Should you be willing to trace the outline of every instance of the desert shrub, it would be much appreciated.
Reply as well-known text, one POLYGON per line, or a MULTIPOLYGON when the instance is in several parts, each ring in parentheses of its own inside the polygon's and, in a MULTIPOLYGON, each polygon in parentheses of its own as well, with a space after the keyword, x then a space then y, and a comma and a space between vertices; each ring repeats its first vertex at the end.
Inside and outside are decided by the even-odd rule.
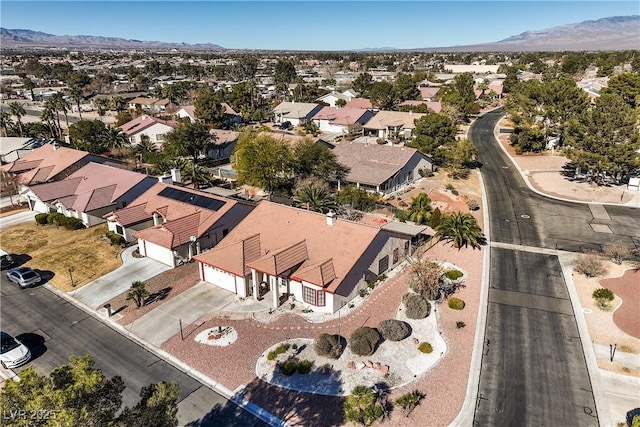
POLYGON ((464 328, 466 326, 465 322, 459 321, 456 322, 456 327, 459 329, 464 328))
POLYGON ((446 184, 445 189, 450 191, 455 189, 455 188, 451 183, 447 183, 449 184, 446 184))
POLYGON ((404 416, 408 417, 412 411, 416 408, 425 395, 417 390, 404 394, 394 401, 395 405, 401 408, 404 416))
POLYGON ((574 270, 579 273, 583 274, 589 278, 598 276, 602 275, 606 272, 606 268, 601 258, 594 254, 583 254, 575 261, 574 266, 574 270))
POLYGON ((384 409, 377 400, 375 392, 371 388, 361 385, 355 387, 345 401, 343 409, 344 411, 344 421, 351 422, 365 426, 369 426, 382 419, 384 415, 384 409))
POLYGON ((358 290, 358 295, 362 298, 364 298, 367 294, 367 289, 363 289, 365 288, 358 290))
POLYGON ((431 344, 427 342, 423 342, 419 344, 418 349, 420 351, 427 354, 433 352, 433 349, 431 344))
POLYGON ((457 196, 458 194, 459 196, 459 191, 455 189, 452 189, 451 192, 452 194, 457 196))
POLYGON ((350 337, 349 344, 352 352, 357 355, 364 356, 372 355, 375 351, 381 339, 379 332, 373 328, 364 326, 355 330, 350 337))
POLYGON ((297 350, 298 349, 298 345, 295 343, 293 343, 291 348, 294 350, 297 350))
POLYGON ((430 314, 430 303, 426 299, 419 295, 414 293, 408 293, 403 296, 403 302, 405 306, 405 314, 408 318, 413 319, 422 319, 426 317, 430 314))
POLYGON ((340 337, 337 335, 333 335, 325 333, 321 333, 315 340, 314 347, 315 351, 318 355, 335 359, 339 358, 342 353, 342 347, 340 343, 340 337))
POLYGON ((432 212, 431 217, 429 222, 429 226, 434 229, 441 223, 442 219, 442 214, 439 208, 437 208, 432 212))
POLYGON ((470 210, 474 211, 479 209, 480 207, 480 206, 477 200, 473 199, 468 199, 466 202, 470 210))
POLYGON ((83 223, 80 219, 72 217, 64 217, 59 220, 61 226, 62 225, 65 229, 70 230, 76 230, 83 229, 85 228, 83 223))
POLYGON ((378 325, 378 330, 380 334, 385 340, 394 341, 400 341, 404 339, 409 336, 410 332, 409 327, 407 323, 399 320, 393 319, 382 320, 378 325))
POLYGON ((46 213, 40 213, 35 215, 35 219, 36 223, 41 225, 45 225, 49 222, 47 222, 48 214, 46 213))
POLYGON ((458 298, 454 297, 450 298, 449 297, 448 304, 449 308, 456 310, 462 310, 465 306, 465 305, 464 301, 458 298))
POLYGON ((630 249, 624 245, 615 244, 606 246, 603 250, 603 254, 607 257, 610 258, 613 262, 619 265, 626 259, 628 259, 632 254, 630 249))
POLYGON ((110 230, 105 233, 106 237, 110 239, 111 243, 114 245, 122 245, 124 242, 124 238, 120 235, 110 230))
POLYGON ((266 357, 268 361, 271 361, 276 359, 277 355, 274 351, 269 351, 266 357))
POLYGON ((410 281, 410 288, 416 293, 428 300, 434 300, 439 298, 441 283, 441 278, 443 270, 440 264, 433 261, 421 261, 419 262, 413 262, 410 267, 411 274, 410 281))
POLYGON ((603 310, 609 310, 610 302, 614 300, 615 297, 613 292, 606 288, 599 288, 593 291, 592 296, 596 301, 598 307, 603 310))
POLYGON ((300 361, 295 358, 291 358, 280 364, 280 371, 283 375, 290 376, 297 372, 301 374, 306 374, 310 373, 314 362, 308 360, 304 360, 300 361))
POLYGON ((275 349, 275 353, 278 354, 282 354, 286 352, 290 347, 290 345, 286 343, 282 343, 275 349))
POLYGON ((463 275, 464 274, 460 271, 456 269, 452 269, 454 270, 449 270, 445 273, 445 277, 450 280, 454 281, 462 277, 463 275))

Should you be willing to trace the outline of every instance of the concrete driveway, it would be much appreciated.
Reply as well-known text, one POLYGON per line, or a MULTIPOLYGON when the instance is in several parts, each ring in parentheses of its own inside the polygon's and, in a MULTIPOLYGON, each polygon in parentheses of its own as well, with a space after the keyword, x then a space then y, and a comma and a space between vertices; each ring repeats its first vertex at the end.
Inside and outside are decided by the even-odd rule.
POLYGON ((183 326, 189 325, 204 315, 210 313, 215 313, 233 304, 235 294, 208 283, 201 282, 141 317, 125 327, 142 339, 156 346, 160 347, 163 342, 180 332, 180 319, 183 326))
POLYGON ((138 245, 125 249, 122 254, 123 265, 117 269, 78 289, 69 293, 76 299, 82 302, 88 306, 95 309, 99 308, 106 302, 130 288, 132 282, 137 281, 144 281, 161 273, 171 268, 171 267, 146 257, 140 258, 135 258, 131 255, 138 245))
POLYGON ((28 210, 8 215, 0 218, 0 228, 5 229, 3 228, 8 228, 22 223, 29 222, 35 222, 35 215, 38 213, 30 210, 28 210))

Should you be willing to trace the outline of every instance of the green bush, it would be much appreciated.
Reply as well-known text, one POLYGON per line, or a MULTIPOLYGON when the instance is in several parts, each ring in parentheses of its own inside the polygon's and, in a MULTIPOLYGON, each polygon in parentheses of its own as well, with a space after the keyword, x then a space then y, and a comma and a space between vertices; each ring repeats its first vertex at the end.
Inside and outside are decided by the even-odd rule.
POLYGON ((353 353, 360 356, 365 356, 372 355, 375 351, 381 339, 379 332, 374 328, 364 326, 355 330, 352 334, 349 341, 349 345, 353 353))
POLYGON ((378 330, 381 335, 385 340, 392 341, 400 341, 404 339, 409 336, 410 332, 409 325, 402 321, 394 319, 388 319, 381 321, 378 325, 378 330))
POLYGON ((47 222, 48 214, 46 213, 40 213, 35 215, 35 219, 36 223, 41 225, 45 225, 49 222, 47 222))
POLYGON ((408 417, 412 411, 416 408, 425 395, 417 390, 415 390, 412 392, 404 394, 394 401, 395 405, 399 406, 403 411, 403 416, 408 417))
POLYGON ((47 215, 47 223, 50 224, 60 224, 60 222, 65 216, 58 212, 53 212, 47 215))
POLYGON ((419 344, 418 349, 420 351, 424 353, 432 353, 433 349, 431 344, 427 342, 423 342, 419 344))
POLYGON ((315 351, 318 355, 335 359, 338 359, 342 353, 342 347, 340 343, 340 337, 337 335, 333 335, 325 333, 321 333, 315 340, 314 347, 315 351))
POLYGON ((277 355, 274 351, 270 351, 267 355, 266 357, 268 361, 271 361, 276 359, 277 355))
POLYGON ((291 358, 280 364, 280 371, 283 375, 287 376, 291 376, 297 372, 304 375, 310 373, 314 362, 307 360, 302 360, 300 361, 295 358, 291 358))
POLYGON ((422 319, 426 317, 430 314, 430 303, 424 298, 418 294, 414 293, 408 293, 403 296, 403 302, 405 306, 405 314, 408 318, 413 319, 422 319))
POLYGON ((454 297, 450 298, 449 297, 448 304, 449 308, 456 310, 462 310, 465 306, 465 305, 464 301, 458 298, 454 297))
POLYGON ((281 344, 275 349, 275 353, 278 354, 282 354, 286 352, 290 347, 290 345, 285 343, 281 344))
POLYGON ((456 269, 452 269, 454 270, 450 270, 445 273, 445 277, 450 280, 454 281, 458 279, 463 276, 463 273, 460 271, 456 269))
POLYGON ((124 237, 114 232, 109 230, 105 234, 106 237, 110 239, 111 243, 114 245, 122 245, 124 242, 124 237))
POLYGON ((595 290, 594 290, 592 294, 592 297, 596 299, 604 299, 609 301, 613 301, 615 297, 614 298, 614 294, 610 289, 604 288, 599 288, 595 290))
POLYGON ((64 217, 59 219, 59 224, 63 226, 65 229, 70 230, 76 230, 83 229, 85 228, 83 223, 80 219, 72 217, 64 217))

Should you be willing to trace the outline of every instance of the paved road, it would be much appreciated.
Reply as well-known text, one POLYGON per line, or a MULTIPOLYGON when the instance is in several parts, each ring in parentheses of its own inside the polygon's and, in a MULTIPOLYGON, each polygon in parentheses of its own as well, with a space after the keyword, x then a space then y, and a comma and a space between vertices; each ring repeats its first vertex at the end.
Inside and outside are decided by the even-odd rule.
POLYGON ((19 370, 32 366, 42 374, 49 374, 52 369, 67 362, 70 355, 92 355, 97 367, 110 377, 117 375, 122 377, 126 386, 123 396, 123 403, 130 406, 136 403, 142 387, 151 383, 161 381, 176 381, 180 387, 178 419, 181 425, 200 426, 267 426, 265 424, 192 378, 95 319, 42 286, 24 290, 7 281, 3 274, 0 280, 0 292, 2 299, 0 318, 2 329, 21 338, 32 350, 33 360, 19 370))
MULTIPOLYGON (((485 339, 474 424, 479 426, 544 425, 598 425, 598 417, 576 321, 557 257, 553 255, 539 254, 508 248, 491 248, 490 286, 485 339)), ((582 252, 587 249, 597 249, 614 242, 640 246, 640 214, 631 208, 581 204, 554 200, 531 192, 494 137, 494 127, 503 112, 497 111, 486 114, 475 122, 470 131, 470 138, 478 148, 488 200, 491 241, 534 247, 582 252)))

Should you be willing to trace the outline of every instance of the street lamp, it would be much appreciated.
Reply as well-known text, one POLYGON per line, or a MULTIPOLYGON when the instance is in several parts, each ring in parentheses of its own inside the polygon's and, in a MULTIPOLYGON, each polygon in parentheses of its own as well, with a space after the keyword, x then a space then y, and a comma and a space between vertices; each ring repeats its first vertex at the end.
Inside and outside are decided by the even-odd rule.
POLYGON ((70 274, 71 286, 74 287, 75 287, 75 285, 72 274, 72 269, 70 268, 68 268, 69 276, 70 274))

